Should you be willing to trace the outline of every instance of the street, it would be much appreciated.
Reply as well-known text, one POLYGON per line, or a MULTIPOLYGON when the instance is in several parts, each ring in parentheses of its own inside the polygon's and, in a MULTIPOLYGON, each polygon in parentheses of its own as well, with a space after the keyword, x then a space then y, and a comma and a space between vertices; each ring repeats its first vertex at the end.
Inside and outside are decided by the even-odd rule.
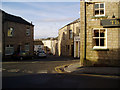
POLYGON ((32 60, 17 61, 3 62, 2 69, 2 83, 3 89, 6 88, 118 88, 119 86, 119 80, 117 79, 101 77, 94 77, 82 75, 76 75, 68 73, 58 73, 55 71, 55 67, 67 64, 76 63, 80 62, 79 61, 79 59, 75 59, 66 57, 60 57, 50 56, 46 58, 43 58, 32 60))
POLYGON ((46 58, 42 58, 31 60, 15 61, 11 61, 3 62, 2 68, 3 72, 3 76, 5 77, 6 76, 16 75, 15 76, 17 75, 24 74, 32 74, 47 73, 58 73, 55 71, 55 67, 67 64, 75 63, 79 62, 79 59, 75 59, 66 57, 59 57, 53 56, 49 56, 46 58))

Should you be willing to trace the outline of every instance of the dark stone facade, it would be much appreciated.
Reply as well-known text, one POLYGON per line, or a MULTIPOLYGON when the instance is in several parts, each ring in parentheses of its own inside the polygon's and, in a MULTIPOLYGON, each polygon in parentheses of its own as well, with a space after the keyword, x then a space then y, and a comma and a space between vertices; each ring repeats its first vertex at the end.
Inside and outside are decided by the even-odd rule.
POLYGON ((29 49, 28 51, 29 55, 33 55, 33 51, 34 47, 33 43, 34 39, 33 41, 34 36, 33 38, 34 32, 34 25, 31 24, 33 23, 30 23, 20 17, 11 15, 6 13, 3 11, 2 12, 2 53, 3 57, 7 57, 8 55, 5 54, 5 50, 8 45, 12 45, 14 49, 14 52, 17 52, 21 50, 21 51, 25 51, 25 45, 27 44, 30 46, 28 47, 29 49), (8 36, 8 32, 9 28, 13 28, 13 33, 12 31, 13 35, 12 36, 8 36), (31 30, 29 32, 29 36, 27 33, 27 29, 31 30))

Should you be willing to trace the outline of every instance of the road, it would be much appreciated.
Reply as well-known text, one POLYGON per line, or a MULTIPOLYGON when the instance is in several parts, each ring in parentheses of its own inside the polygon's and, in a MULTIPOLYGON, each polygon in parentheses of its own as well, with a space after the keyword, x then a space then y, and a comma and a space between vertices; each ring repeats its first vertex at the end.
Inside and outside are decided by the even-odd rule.
POLYGON ((79 59, 68 58, 62 57, 52 57, 45 58, 33 60, 16 61, 4 62, 3 61, 2 75, 3 73, 2 79, 3 77, 2 83, 3 87, 1 88, 118 88, 119 86, 119 80, 117 79, 110 78, 98 77, 94 77, 82 75, 77 75, 66 73, 61 73, 63 74, 58 73, 55 71, 55 67, 62 65, 74 63, 78 63, 79 61, 79 59))

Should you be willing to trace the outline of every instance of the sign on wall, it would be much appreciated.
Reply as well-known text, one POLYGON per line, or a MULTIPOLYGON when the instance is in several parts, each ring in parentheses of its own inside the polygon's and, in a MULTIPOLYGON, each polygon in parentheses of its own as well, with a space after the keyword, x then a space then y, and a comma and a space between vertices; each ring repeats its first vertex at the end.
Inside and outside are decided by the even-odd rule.
POLYGON ((119 27, 120 27, 120 19, 104 19, 106 20, 101 20, 101 25, 104 27, 116 27, 114 26, 119 27))
POLYGON ((74 41, 80 41, 80 36, 75 36, 74 39, 74 41))

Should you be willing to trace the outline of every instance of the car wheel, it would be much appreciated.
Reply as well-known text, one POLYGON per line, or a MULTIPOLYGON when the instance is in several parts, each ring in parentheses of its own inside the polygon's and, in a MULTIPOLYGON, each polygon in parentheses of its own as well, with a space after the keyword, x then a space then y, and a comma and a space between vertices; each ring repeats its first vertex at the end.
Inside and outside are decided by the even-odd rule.
POLYGON ((20 60, 23 60, 23 57, 20 57, 20 60))

